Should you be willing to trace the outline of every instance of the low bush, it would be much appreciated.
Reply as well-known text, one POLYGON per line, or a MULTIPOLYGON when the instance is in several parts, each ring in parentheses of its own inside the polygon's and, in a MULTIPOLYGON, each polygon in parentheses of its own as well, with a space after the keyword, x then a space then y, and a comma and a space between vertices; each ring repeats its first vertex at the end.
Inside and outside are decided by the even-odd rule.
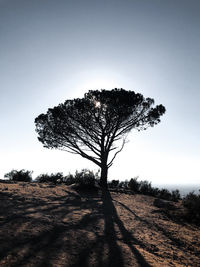
POLYGON ((119 180, 113 180, 110 182, 108 182, 108 187, 113 188, 117 188, 119 184, 119 180))
POLYGON ((125 190, 129 189, 129 185, 128 187, 129 182, 130 181, 127 180, 119 182, 118 187, 118 188, 125 189, 125 190))
POLYGON ((171 200, 171 194, 169 190, 167 189, 162 189, 160 190, 159 191, 159 196, 158 194, 159 198, 161 198, 167 200, 171 200))
POLYGON ((45 173, 47 174, 39 174, 41 175, 37 176, 36 181, 40 183, 44 183, 49 182, 50 178, 49 179, 49 174, 45 173))
POLYGON ((12 181, 16 181, 31 182, 32 180, 32 175, 33 171, 30 171, 22 169, 23 170, 13 170, 8 173, 5 174, 4 177, 7 178, 12 181))
POLYGON ((145 180, 140 182, 139 191, 141 194, 152 195, 152 189, 151 182, 149 182, 145 180))
POLYGON ((175 202, 176 202, 181 199, 180 191, 176 189, 177 190, 173 190, 171 194, 171 200, 175 202))
POLYGON ((151 182, 146 181, 148 180, 138 181, 138 177, 134 177, 136 178, 130 178, 132 179, 128 182, 128 186, 130 190, 136 193, 138 193, 152 196, 160 198, 166 200, 177 201, 181 198, 179 190, 175 190, 171 192, 169 190, 165 189, 160 189, 156 187, 152 187, 151 182))
POLYGON ((75 179, 74 175, 70 174, 68 174, 68 175, 64 177, 63 181, 66 185, 70 185, 75 183, 76 180, 75 179))
POLYGON ((183 198, 183 204, 187 211, 187 213, 186 215, 188 220, 195 222, 199 224, 200 224, 200 195, 194 194, 194 192, 192 192, 188 194, 183 198))
POLYGON ((40 183, 49 183, 49 182, 53 183, 57 184, 55 183, 59 183, 63 182, 64 178, 63 173, 59 172, 54 174, 53 173, 49 175, 50 174, 45 173, 47 174, 41 174, 36 178, 36 182, 37 181, 40 183))
POLYGON ((151 191, 151 195, 155 197, 159 197, 160 191, 160 189, 156 187, 152 187, 151 191))
POLYGON ((95 187, 95 174, 91 171, 87 169, 83 169, 83 170, 79 172, 77 170, 74 177, 74 180, 77 185, 78 183, 79 188, 86 189, 94 189, 95 187))
POLYGON ((142 181, 138 181, 138 177, 134 177, 136 178, 132 178, 129 182, 128 187, 129 185, 130 190, 134 192, 143 194, 156 196, 159 189, 155 188, 154 189, 151 185, 151 182, 145 181, 147 180, 142 181))
POLYGON ((135 192, 139 192, 140 186, 140 182, 137 181, 138 177, 134 177, 136 178, 131 178, 131 179, 128 184, 129 187, 131 191, 135 192))

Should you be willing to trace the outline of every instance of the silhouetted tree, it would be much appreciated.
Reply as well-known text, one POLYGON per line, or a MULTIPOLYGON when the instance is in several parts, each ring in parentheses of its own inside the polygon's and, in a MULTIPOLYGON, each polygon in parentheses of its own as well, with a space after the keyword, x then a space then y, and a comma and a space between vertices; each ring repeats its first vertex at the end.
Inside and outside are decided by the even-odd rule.
POLYGON ((47 113, 39 115, 35 120, 36 127, 36 131, 39 135, 38 139, 43 143, 44 147, 51 148, 56 148, 80 155, 98 165, 101 169, 100 185, 107 188, 107 177, 108 169, 113 163, 116 156, 124 147, 126 135, 134 128, 138 130, 145 130, 150 126, 154 126, 160 122, 160 116, 165 113, 165 107, 161 105, 154 106, 154 100, 150 98, 144 98, 142 94, 115 88, 112 90, 91 90, 85 94, 83 98, 78 98, 71 100, 67 100, 63 103, 53 108, 48 109, 47 113), (123 142, 119 145, 115 144, 120 140, 123 142))

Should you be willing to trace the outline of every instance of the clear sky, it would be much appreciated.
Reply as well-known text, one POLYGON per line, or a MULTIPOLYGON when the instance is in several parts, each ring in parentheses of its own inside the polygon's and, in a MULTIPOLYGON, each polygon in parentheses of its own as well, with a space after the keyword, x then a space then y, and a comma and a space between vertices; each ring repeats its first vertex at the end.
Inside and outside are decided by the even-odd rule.
POLYGON ((163 104, 167 110, 160 124, 143 132, 132 131, 129 137, 129 142, 120 154, 109 171, 109 178, 122 180, 137 176, 155 183, 175 184, 200 183, 200 24, 200 0, 83 0, 0 0, 0 121, 1 129, 0 148, 0 177, 12 169, 26 169, 34 171, 33 178, 41 173, 61 171, 65 174, 86 168, 97 170, 95 165, 77 155, 72 155, 65 152, 45 149, 37 139, 35 131, 34 119, 41 113, 45 113, 49 107, 55 106, 69 98, 81 97, 90 89, 102 89, 123 88, 141 93, 146 97, 151 97, 155 99, 156 104, 163 104))

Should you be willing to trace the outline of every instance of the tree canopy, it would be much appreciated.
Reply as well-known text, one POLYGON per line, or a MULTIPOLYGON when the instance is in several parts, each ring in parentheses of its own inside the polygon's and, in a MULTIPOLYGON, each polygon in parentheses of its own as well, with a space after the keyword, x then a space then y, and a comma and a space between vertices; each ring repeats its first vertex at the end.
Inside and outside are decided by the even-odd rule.
POLYGON ((83 98, 78 98, 66 101, 53 108, 49 108, 46 114, 41 114, 35 119, 36 131, 39 135, 38 139, 47 148, 54 148, 63 150, 80 155, 98 165, 101 169, 101 185, 106 187, 107 183, 107 173, 108 169, 113 163, 116 156, 124 147, 126 135, 133 129, 141 130, 145 130, 149 127, 152 127, 160 122, 160 118, 165 112, 165 107, 161 105, 154 106, 154 100, 151 98, 144 98, 143 94, 116 88, 111 90, 91 90, 86 93, 83 98), (122 142, 119 148, 120 139, 122 142))

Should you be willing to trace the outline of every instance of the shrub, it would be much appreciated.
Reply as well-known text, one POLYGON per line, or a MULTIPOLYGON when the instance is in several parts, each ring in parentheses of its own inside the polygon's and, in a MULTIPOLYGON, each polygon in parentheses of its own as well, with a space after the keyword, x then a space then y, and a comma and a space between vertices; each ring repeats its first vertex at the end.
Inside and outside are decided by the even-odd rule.
POLYGON ((166 200, 171 200, 171 194, 169 190, 167 189, 161 189, 159 193, 159 197, 166 200))
POLYGON ((13 170, 8 173, 5 174, 4 177, 10 179, 8 180, 16 181, 31 182, 32 180, 32 175, 33 171, 30 171, 22 169, 23 170, 13 170))
POLYGON ((129 186, 130 190, 135 192, 138 193, 154 196, 156 197, 159 196, 159 192, 160 192, 159 188, 156 188, 152 187, 151 182, 146 181, 148 180, 138 181, 138 177, 134 177, 136 178, 131 178, 131 180, 129 182, 129 186))
POLYGON ((134 178, 129 179, 131 180, 129 181, 127 180, 120 182, 117 180, 113 180, 109 183, 109 187, 116 187, 121 188, 126 190, 129 189, 134 192, 137 193, 153 196, 159 198, 166 200, 177 201, 181 199, 180 193, 179 190, 174 190, 171 192, 167 189, 160 189, 156 187, 152 187, 151 182, 149 182, 146 180, 138 181, 138 176, 134 178))
POLYGON ((138 192, 139 192, 140 184, 141 183, 137 181, 138 177, 134 177, 136 178, 131 178, 131 179, 128 184, 129 187, 131 191, 138 192))
POLYGON ((124 189, 128 189, 129 188, 128 183, 129 185, 129 181, 127 180, 123 181, 121 181, 118 186, 120 188, 124 189))
POLYGON ((75 179, 74 175, 70 174, 69 174, 63 178, 63 181, 66 185, 70 185, 75 183, 75 179))
POLYGON ((53 173, 49 175, 50 174, 45 173, 47 174, 41 174, 36 178, 36 182, 37 181, 41 183, 47 183, 49 182, 54 183, 63 182, 64 178, 63 173, 59 172, 54 174, 53 173))
POLYGON ((143 182, 142 180, 139 184, 139 192, 143 194, 148 194, 146 195, 150 194, 151 196, 152 192, 152 189, 151 182, 149 182, 145 180, 143 182))
POLYGON ((94 189, 95 185, 95 174, 91 171, 87 169, 83 169, 83 170, 79 172, 77 170, 74 177, 75 179, 75 183, 79 185, 80 188, 87 189, 94 189))
POLYGON ((156 187, 152 187, 151 194, 152 196, 157 197, 160 195, 160 189, 156 187))
POLYGON ((107 184, 110 186, 108 187, 113 188, 117 188, 119 184, 119 180, 113 180, 107 184))
POLYGON ((37 176, 36 181, 40 183, 50 182, 49 181, 49 174, 39 174, 41 175, 37 176))
POLYGON ((183 198, 183 204, 186 209, 187 209, 187 218, 191 221, 195 222, 200 223, 200 195, 193 194, 195 193, 193 192, 192 192, 188 194, 183 198))
POLYGON ((51 178, 53 183, 62 183, 64 179, 63 173, 62 172, 58 172, 54 174, 51 174, 51 178))
POLYGON ((181 199, 180 191, 176 189, 177 190, 173 190, 171 193, 171 200, 176 202, 181 199))

